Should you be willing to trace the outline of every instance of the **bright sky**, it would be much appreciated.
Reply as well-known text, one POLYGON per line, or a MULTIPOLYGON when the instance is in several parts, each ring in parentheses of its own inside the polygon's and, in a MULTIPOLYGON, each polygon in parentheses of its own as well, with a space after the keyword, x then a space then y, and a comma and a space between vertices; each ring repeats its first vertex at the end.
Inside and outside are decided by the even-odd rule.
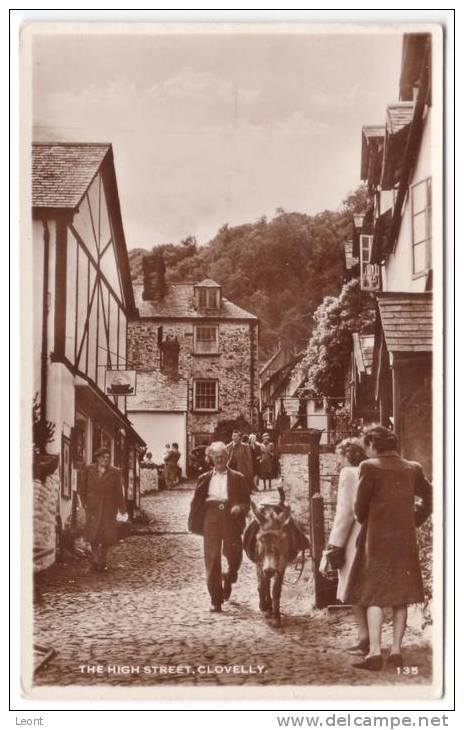
POLYGON ((313 214, 325 209, 337 209, 348 192, 359 185, 361 125, 384 123, 386 103, 397 100, 402 36, 398 32, 386 35, 328 34, 294 35, 116 35, 35 36, 34 45, 34 140, 112 142, 124 225, 128 247, 149 247, 162 243, 176 243, 191 233, 203 244, 226 222, 232 225, 255 221, 263 215, 273 216, 276 208, 313 214))

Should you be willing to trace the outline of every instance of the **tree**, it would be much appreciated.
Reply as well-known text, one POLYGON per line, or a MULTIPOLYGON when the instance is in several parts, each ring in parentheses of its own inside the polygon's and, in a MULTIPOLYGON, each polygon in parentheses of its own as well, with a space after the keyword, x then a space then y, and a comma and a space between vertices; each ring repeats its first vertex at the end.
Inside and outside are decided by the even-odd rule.
MULTIPOLYGON (((234 226, 225 223, 206 246, 198 246, 193 236, 188 236, 177 246, 166 244, 156 247, 162 252, 167 268, 166 274, 168 282, 197 281, 209 277, 221 284, 225 296, 238 305, 260 317, 260 357, 265 360, 280 342, 290 349, 300 349, 310 336, 313 328, 313 314, 324 297, 337 295, 342 284, 344 251, 343 244, 352 234, 352 214, 366 205, 366 190, 362 187, 348 195, 338 211, 323 211, 314 216, 277 209, 273 219, 261 218, 255 222, 234 226)), ((129 252, 132 276, 140 280, 142 248, 129 252)))
POLYGON ((314 313, 314 328, 303 359, 296 369, 302 379, 306 377, 308 393, 317 397, 344 398, 344 380, 350 357, 352 346, 352 333, 357 332, 364 334, 372 332, 375 319, 375 308, 373 294, 360 291, 359 280, 354 279, 344 285, 338 297, 326 297, 314 313))

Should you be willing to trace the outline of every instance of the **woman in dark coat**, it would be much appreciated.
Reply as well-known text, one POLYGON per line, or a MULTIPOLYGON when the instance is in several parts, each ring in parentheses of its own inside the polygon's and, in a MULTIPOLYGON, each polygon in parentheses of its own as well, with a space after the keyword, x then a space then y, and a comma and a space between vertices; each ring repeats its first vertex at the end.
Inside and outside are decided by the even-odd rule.
POLYGON ((358 540, 357 550, 347 587, 346 602, 366 608, 369 632, 370 651, 364 660, 352 666, 359 668, 378 670, 382 669, 381 640, 384 607, 393 607, 393 641, 388 663, 394 667, 402 666, 401 646, 407 620, 407 605, 424 602, 423 587, 415 529, 425 521, 432 511, 432 487, 425 477, 422 468, 418 463, 405 460, 397 453, 398 441, 395 434, 382 426, 375 426, 364 432, 363 445, 369 458, 361 464, 355 508, 355 514, 362 527, 358 540), (420 497, 422 503, 420 509, 415 507, 415 497, 420 497))
POLYGON ((78 491, 81 501, 86 513, 86 524, 84 537, 90 543, 92 550, 92 563, 95 570, 107 570, 106 558, 109 546, 117 541, 117 528, 116 517, 119 512, 125 514, 126 508, 122 486, 121 473, 119 469, 110 466, 110 450, 101 447, 95 454, 96 463, 85 467, 81 473, 78 491))

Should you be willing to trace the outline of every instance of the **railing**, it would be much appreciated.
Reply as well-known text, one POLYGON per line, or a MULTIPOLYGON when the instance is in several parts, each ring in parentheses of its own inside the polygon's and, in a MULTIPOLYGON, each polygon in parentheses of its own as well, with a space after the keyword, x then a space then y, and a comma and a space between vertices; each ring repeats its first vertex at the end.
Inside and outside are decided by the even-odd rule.
POLYGON ((311 429, 317 429, 322 433, 320 444, 324 446, 333 446, 343 438, 359 436, 363 426, 378 421, 378 413, 374 411, 370 412, 365 411, 355 414, 355 422, 351 418, 350 401, 341 398, 309 399, 302 399, 295 397, 285 397, 280 400, 280 410, 279 415, 275 416, 271 406, 263 408, 262 416, 265 429, 276 435, 275 440, 281 432, 311 429))

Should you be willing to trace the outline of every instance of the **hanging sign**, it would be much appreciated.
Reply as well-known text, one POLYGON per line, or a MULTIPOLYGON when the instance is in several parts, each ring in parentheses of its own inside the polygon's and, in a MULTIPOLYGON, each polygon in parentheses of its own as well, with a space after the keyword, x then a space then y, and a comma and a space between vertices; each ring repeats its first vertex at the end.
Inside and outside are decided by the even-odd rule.
POLYGON ((105 391, 108 396, 132 396, 136 394, 136 370, 119 370, 107 369, 105 372, 105 391))

